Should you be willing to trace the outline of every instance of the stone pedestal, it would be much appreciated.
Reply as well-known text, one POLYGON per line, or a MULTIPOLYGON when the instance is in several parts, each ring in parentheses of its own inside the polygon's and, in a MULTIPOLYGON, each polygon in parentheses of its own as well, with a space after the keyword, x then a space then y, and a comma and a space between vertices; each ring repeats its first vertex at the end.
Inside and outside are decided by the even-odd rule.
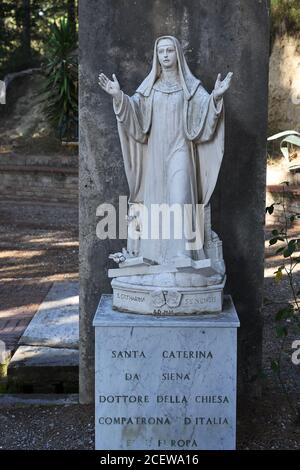
POLYGON ((222 450, 235 448, 236 422, 236 333, 239 322, 231 297, 225 295, 222 313, 215 315, 160 317, 121 313, 112 309, 112 295, 103 295, 94 318, 95 334, 95 359, 96 449, 123 450, 149 449, 162 450, 222 450))
POLYGON ((145 314, 152 315, 174 315, 195 314, 200 311, 207 313, 219 313, 222 311, 224 280, 221 284, 203 287, 171 287, 159 288, 154 286, 132 285, 115 279, 112 281, 113 293, 113 308, 124 312, 145 314))

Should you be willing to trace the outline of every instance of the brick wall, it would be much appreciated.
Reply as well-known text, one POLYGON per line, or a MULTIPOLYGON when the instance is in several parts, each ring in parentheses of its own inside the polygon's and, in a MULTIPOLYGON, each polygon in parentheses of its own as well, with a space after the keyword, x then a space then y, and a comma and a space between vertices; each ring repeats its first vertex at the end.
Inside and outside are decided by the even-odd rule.
POLYGON ((64 202, 77 204, 78 200, 78 158, 75 156, 27 156, 12 154, 0 156, 0 198, 47 201, 52 202, 64 202))

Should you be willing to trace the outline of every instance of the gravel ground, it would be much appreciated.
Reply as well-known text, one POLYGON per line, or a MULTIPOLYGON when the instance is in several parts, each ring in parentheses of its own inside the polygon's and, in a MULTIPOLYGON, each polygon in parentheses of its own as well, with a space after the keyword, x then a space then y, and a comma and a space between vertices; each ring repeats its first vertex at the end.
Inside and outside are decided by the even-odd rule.
POLYGON ((54 282, 78 280, 78 207, 61 204, 45 204, 2 200, 0 204, 0 331, 0 339, 5 341, 7 348, 13 352, 16 348, 18 340, 54 282))
POLYGON ((10 450, 14 449, 23 450, 92 450, 94 447, 94 410, 93 406, 79 405, 47 405, 43 406, 37 405, 32 405, 26 406, 2 406, 0 413, 0 449, 10 450))
MULTIPOLYGON (((8 201, 2 200, 0 204, 0 239, 1 261, 0 273, 2 281, 8 284, 13 280, 33 279, 37 282, 51 282, 63 280, 73 280, 78 279, 78 207, 63 204, 29 203, 17 201, 8 201)), ((1 295, 1 304, 6 306, 6 300, 1 295)))

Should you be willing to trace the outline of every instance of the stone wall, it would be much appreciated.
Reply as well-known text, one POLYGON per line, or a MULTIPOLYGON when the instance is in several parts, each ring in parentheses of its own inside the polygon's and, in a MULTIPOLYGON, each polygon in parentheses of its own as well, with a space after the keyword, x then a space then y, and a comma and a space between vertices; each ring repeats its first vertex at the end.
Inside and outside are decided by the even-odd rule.
POLYGON ((59 202, 74 204, 78 204, 78 157, 74 156, 38 156, 32 155, 28 156, 15 154, 0 155, 0 198, 18 199, 43 202, 59 202))
POLYGON ((106 201, 117 205, 118 197, 128 192, 111 98, 103 93, 97 85, 98 73, 103 70, 108 76, 115 72, 126 93, 132 94, 149 70, 155 37, 164 34, 176 35, 186 47, 186 56, 193 72, 200 77, 205 87, 211 92, 218 72, 234 71, 232 86, 226 97, 226 142, 225 155, 218 183, 213 199, 213 226, 223 241, 224 253, 228 276, 227 291, 232 294, 241 322, 239 338, 239 363, 240 391, 249 392, 255 390, 260 372, 262 337, 261 309, 263 294, 265 183, 269 44, 268 27, 268 2, 259 0, 188 0, 156 0, 151 2, 144 0, 81 0, 79 13, 80 37, 80 277, 80 400, 84 403, 93 401, 94 379, 94 334, 92 322, 101 294, 111 292, 107 274, 109 253, 120 249, 122 242, 113 240, 99 241, 96 236, 96 207, 106 201))
POLYGON ((270 59, 269 104, 269 134, 274 133, 279 131, 292 129, 300 131, 300 36, 296 37, 290 37, 286 35, 285 36, 276 38, 270 59))

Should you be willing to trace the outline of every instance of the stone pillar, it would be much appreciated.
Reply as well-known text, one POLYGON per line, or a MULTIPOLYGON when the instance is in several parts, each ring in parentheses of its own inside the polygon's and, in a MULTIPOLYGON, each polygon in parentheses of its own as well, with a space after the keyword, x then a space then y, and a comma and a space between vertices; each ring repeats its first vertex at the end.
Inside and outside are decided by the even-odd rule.
POLYGON ((225 98, 226 114, 226 146, 223 164, 212 203, 212 226, 223 241, 228 280, 226 289, 233 297, 241 322, 239 348, 240 390, 249 391, 248 384, 256 383, 261 361, 261 308, 263 292, 264 222, 265 190, 265 151, 267 116, 268 72, 268 2, 259 0, 188 0, 156 0, 151 2, 144 0, 81 0, 79 13, 80 35, 80 276, 81 280, 80 303, 80 399, 82 403, 92 402, 94 395, 94 354, 92 322, 101 294, 112 292, 107 276, 108 254, 121 248, 122 241, 99 241, 96 236, 96 207, 105 202, 117 203, 119 195, 126 195, 128 191, 111 99, 102 92, 97 84, 99 71, 104 71, 107 75, 116 74, 124 91, 131 95, 150 69, 154 41, 157 36, 167 34, 175 35, 186 47, 187 60, 193 72, 200 78, 208 91, 212 90, 218 72, 234 71, 232 86, 225 98))

